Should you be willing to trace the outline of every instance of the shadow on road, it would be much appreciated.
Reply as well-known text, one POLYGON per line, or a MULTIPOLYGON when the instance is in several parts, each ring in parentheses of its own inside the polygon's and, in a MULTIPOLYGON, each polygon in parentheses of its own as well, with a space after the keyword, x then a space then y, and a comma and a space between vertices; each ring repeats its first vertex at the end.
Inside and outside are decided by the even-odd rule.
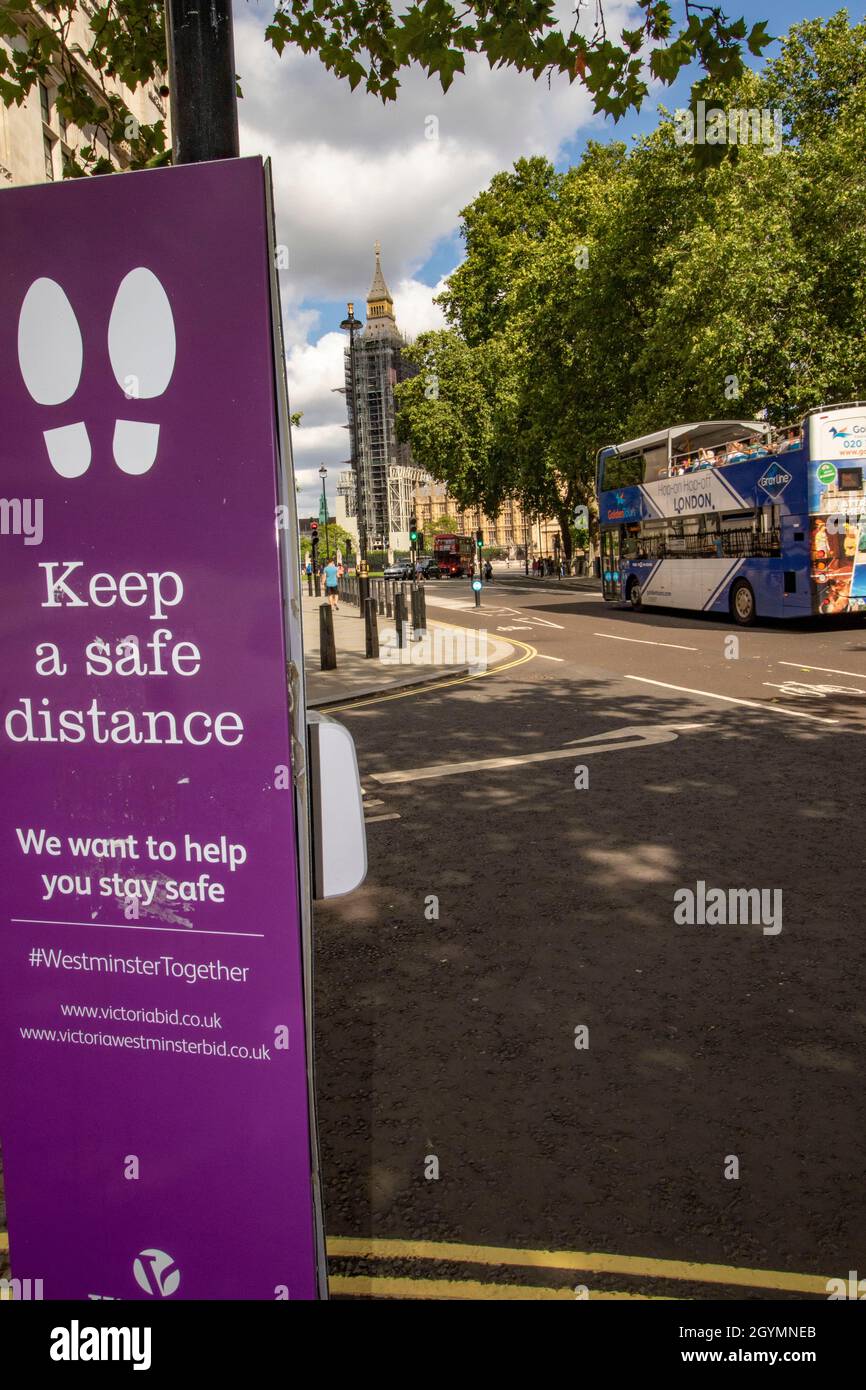
MULTIPOLYGON (((862 810, 852 786, 863 737, 741 707, 721 710, 641 693, 617 699, 603 682, 514 675, 343 714, 357 742, 364 786, 395 819, 369 825, 369 879, 356 894, 316 909, 319 1095, 330 1232, 629 1253, 835 1275, 858 1266, 866 1235, 859 1158, 864 1121, 861 872, 862 810), (615 728, 696 722, 670 744, 381 787, 372 778, 377 771, 546 750, 615 728), (710 886, 781 891, 782 930, 766 935, 760 923, 678 925, 674 894, 701 881, 710 886), (588 788, 575 788, 575 765, 588 768, 588 788), (588 1047, 574 1046, 580 1027, 588 1028, 588 1047), (740 1177, 724 1177, 733 1156, 740 1177), (440 1178, 424 1177, 434 1157, 440 1178)), ((845 715, 852 700, 822 701, 822 713, 845 715)), ((702 1288, 688 1296, 743 1297, 743 1291, 702 1288)))

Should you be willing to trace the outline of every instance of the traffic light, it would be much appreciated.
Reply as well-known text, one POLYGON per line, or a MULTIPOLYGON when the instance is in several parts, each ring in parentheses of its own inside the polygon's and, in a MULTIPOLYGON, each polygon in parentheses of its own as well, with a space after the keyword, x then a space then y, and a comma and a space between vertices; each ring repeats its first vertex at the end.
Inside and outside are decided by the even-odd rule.
POLYGON ((417 535, 417 550, 423 552, 424 546, 424 532, 418 532, 417 535))
POLYGON ((478 529, 475 537, 477 546, 480 551, 483 545, 483 535, 482 530, 478 529))
POLYGON ((409 526, 410 541, 413 547, 417 544, 418 538, 417 519, 415 515, 410 516, 410 528, 409 526))

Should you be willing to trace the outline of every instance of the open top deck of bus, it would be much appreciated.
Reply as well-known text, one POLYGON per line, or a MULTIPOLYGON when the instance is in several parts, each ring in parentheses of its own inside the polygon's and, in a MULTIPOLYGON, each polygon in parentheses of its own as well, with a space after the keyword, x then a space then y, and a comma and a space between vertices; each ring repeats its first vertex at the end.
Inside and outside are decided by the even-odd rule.
POLYGON ((729 611, 742 622, 755 616, 784 617, 866 610, 866 403, 855 402, 810 410, 800 425, 775 428, 762 420, 707 420, 680 424, 600 449, 597 458, 597 485, 603 556, 602 575, 604 598, 712 611, 729 611))

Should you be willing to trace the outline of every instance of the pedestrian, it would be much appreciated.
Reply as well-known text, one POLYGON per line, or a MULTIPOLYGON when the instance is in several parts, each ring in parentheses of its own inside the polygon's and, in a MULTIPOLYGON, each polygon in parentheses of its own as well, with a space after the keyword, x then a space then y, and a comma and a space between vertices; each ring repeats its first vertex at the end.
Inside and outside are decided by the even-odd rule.
POLYGON ((333 560, 330 560, 324 570, 326 594, 329 603, 332 608, 338 611, 338 573, 337 566, 333 560))
POLYGON ((484 571, 484 579, 488 582, 492 582, 493 576, 492 564, 489 559, 485 562, 484 571))

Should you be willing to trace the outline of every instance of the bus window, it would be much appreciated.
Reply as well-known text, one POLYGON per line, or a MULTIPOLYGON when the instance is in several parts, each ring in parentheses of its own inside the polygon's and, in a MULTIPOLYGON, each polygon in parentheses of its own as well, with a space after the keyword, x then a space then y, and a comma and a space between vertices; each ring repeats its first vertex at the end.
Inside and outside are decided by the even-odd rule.
POLYGON ((629 526, 622 528, 621 553, 623 559, 635 559, 639 558, 639 527, 629 526))
POLYGON ((644 457, 644 482, 651 482, 668 476, 668 457, 667 444, 646 450, 644 457))
POLYGON ((644 462, 642 454, 634 454, 623 457, 611 454, 603 462, 603 473, 601 486, 603 491, 628 486, 640 485, 644 479, 644 462))

